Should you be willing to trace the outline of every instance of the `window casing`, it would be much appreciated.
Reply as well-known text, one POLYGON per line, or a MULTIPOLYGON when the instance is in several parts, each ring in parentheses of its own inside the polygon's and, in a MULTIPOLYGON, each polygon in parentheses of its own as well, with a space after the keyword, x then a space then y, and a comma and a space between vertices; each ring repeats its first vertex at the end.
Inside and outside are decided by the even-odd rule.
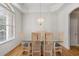
POLYGON ((6 10, 7 9, 2 6, 0 6, 0 43, 5 42, 11 40, 13 40, 15 37, 15 14, 10 11, 6 10))

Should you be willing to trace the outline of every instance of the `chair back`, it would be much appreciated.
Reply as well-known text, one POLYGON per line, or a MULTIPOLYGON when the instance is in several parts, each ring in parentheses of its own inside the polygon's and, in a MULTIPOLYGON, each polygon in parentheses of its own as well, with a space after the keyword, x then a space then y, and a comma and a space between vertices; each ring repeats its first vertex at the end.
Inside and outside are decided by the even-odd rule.
POLYGON ((39 33, 32 33, 32 56, 41 56, 41 41, 39 40, 40 38, 41 37, 37 35, 39 35, 39 33))
POLYGON ((63 45, 64 43, 64 32, 59 32, 58 34, 60 42, 61 41, 63 41, 59 44, 63 45))
POLYGON ((52 56, 53 44, 53 40, 52 42, 53 36, 53 34, 49 32, 46 32, 45 34, 44 47, 44 55, 47 56, 52 56))

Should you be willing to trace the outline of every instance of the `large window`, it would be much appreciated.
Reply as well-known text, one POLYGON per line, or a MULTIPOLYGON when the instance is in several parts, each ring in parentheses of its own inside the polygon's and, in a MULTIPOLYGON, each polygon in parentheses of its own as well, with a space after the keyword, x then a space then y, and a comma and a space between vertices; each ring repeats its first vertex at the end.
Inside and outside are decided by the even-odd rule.
POLYGON ((1 15, 0 16, 0 41, 2 41, 6 40, 6 17, 1 15))
POLYGON ((9 10, 8 10, 4 7, 0 6, 0 42, 8 41, 15 38, 15 14, 9 10))
POLYGON ((15 15, 9 12, 8 15, 6 22, 7 24, 6 23, 6 27, 7 31, 6 29, 7 34, 6 32, 7 36, 7 39, 14 39, 15 37, 15 15))

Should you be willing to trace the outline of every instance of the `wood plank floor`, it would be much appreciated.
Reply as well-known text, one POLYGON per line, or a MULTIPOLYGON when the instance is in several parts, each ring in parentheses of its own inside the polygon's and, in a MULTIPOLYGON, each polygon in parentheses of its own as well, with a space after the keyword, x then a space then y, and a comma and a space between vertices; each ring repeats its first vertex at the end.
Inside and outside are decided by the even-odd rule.
MULTIPOLYGON (((71 50, 66 50, 68 49, 63 48, 63 51, 62 56, 79 56, 79 47, 71 47, 71 50)), ((14 49, 5 55, 6 56, 27 56, 27 54, 23 54, 23 50, 21 46, 20 45, 18 46, 14 49)))

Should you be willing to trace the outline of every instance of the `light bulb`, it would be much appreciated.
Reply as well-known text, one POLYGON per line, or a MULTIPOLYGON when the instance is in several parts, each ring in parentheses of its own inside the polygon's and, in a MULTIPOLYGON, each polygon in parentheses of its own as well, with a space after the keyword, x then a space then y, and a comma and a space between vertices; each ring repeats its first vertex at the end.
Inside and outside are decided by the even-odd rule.
POLYGON ((38 19, 38 23, 41 24, 43 23, 45 19, 41 17, 38 19))

